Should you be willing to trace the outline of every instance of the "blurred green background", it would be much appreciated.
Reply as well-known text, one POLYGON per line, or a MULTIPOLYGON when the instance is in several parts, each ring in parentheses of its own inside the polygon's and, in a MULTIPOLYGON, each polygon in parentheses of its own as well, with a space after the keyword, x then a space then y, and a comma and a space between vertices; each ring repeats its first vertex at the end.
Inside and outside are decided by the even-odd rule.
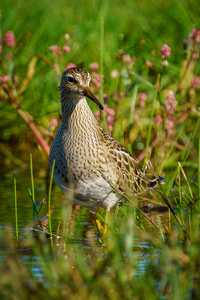
MULTIPOLYGON (((69 44, 71 51, 66 57, 66 61, 84 65, 87 70, 90 63, 94 61, 100 62, 100 27, 101 17, 105 20, 104 31, 105 35, 104 44, 104 66, 105 82, 104 87, 105 91, 109 96, 117 87, 111 83, 111 79, 108 75, 112 70, 119 68, 116 58, 119 48, 138 59, 133 70, 141 75, 145 59, 150 59, 154 64, 154 72, 161 70, 160 62, 158 62, 159 52, 162 45, 166 43, 171 47, 172 55, 170 60, 171 70, 171 82, 179 73, 179 67, 184 57, 183 42, 193 27, 199 24, 199 17, 200 9, 197 1, 193 0, 188 1, 184 0, 180 1, 173 0, 167 1, 134 1, 126 0, 122 2, 117 0, 113 1, 76 1, 61 0, 53 1, 42 0, 38 1, 12 1, 8 0, 1 3, 1 24, 3 37, 8 30, 13 31, 17 41, 16 45, 12 50, 14 55, 15 73, 19 78, 19 83, 26 76, 27 66, 30 59, 38 53, 43 57, 53 61, 53 56, 49 49, 51 45, 63 46, 65 42, 64 34, 68 33, 72 39, 69 44), (151 54, 152 49, 156 54, 152 59, 151 54)), ((44 122, 43 117, 59 111, 59 93, 57 88, 60 78, 56 78, 55 71, 39 59, 35 74, 21 101, 21 107, 31 113, 33 117, 44 122)), ((27 133, 24 122, 13 109, 0 103, 0 110, 1 130, 0 139, 5 141, 21 135, 24 139, 27 133)), ((64 69, 64 64, 59 68, 64 69)))
MULTIPOLYGON (((115 110, 116 123, 114 129, 113 136, 117 139, 137 157, 147 148, 147 139, 150 121, 153 123, 148 146, 156 140, 151 155, 152 164, 156 173, 165 177, 164 189, 179 217, 188 231, 191 241, 184 239, 183 232, 165 206, 165 211, 149 214, 157 225, 157 229, 140 215, 139 210, 129 206, 123 207, 125 213, 117 206, 111 214, 111 226, 108 231, 108 248, 102 251, 99 247, 92 217, 88 210, 82 206, 74 206, 70 223, 69 241, 63 233, 63 236, 68 248, 60 251, 56 240, 54 260, 45 236, 41 243, 25 236, 24 229, 28 227, 28 235, 33 235, 30 229, 33 225, 33 209, 28 189, 32 188, 30 172, 30 152, 33 157, 33 171, 35 187, 35 196, 38 211, 43 200, 44 204, 40 212, 41 221, 45 221, 48 230, 48 195, 49 165, 47 156, 38 144, 34 134, 12 105, 1 97, 3 83, 0 82, 0 242, 1 279, 0 292, 6 299, 100 299, 187 299, 199 299, 200 268, 199 263, 200 238, 199 234, 200 158, 199 128, 200 84, 196 89, 192 84, 194 78, 200 74, 199 58, 193 60, 188 37, 194 27, 200 27, 200 0, 114 0, 86 0, 59 0, 55 1, 45 0, 2 0, 0 4, 1 14, 1 42, 8 31, 14 31, 16 42, 14 48, 7 48, 3 41, 3 50, 0 56, 0 77, 4 75, 17 76, 19 80, 16 90, 10 85, 11 90, 16 96, 27 75, 27 70, 31 60, 38 55, 38 60, 31 70, 33 75, 25 91, 16 97, 20 107, 32 116, 43 127, 50 131, 49 121, 53 118, 60 120, 60 98, 58 87, 63 70, 71 62, 89 71, 89 65, 93 62, 100 64, 101 27, 102 17, 104 21, 104 42, 103 57, 104 90, 109 100, 107 105, 115 110), (9 236, 15 236, 16 214, 14 199, 13 170, 16 176, 19 235, 19 244, 9 236), (165 44, 172 48, 167 69, 161 66, 160 48, 165 44), (173 115, 168 115, 165 103, 168 93, 172 89, 177 105, 173 115), (70 46, 72 51, 59 57, 48 49, 51 45, 70 46), (138 93, 134 100, 131 88, 140 76, 147 81, 138 86, 138 93), (123 63, 120 51, 136 59, 133 66, 123 63), (141 106, 138 100, 141 92, 147 92, 145 105, 141 106), (159 74, 161 79, 161 87, 156 98, 155 84, 158 80, 159 74), (111 70, 119 70, 120 77, 113 79, 110 75, 111 70), (184 66, 189 67, 183 82, 180 75, 184 66), (163 123, 158 125, 152 118, 157 115, 163 118, 163 123), (167 121, 173 121, 172 134, 167 127, 167 121), (178 168, 178 160, 182 164, 186 176, 178 168), (146 60, 152 61, 153 65, 150 69, 145 65, 146 60), (7 54, 13 54, 12 62, 5 59, 7 54), (172 186, 176 175, 178 178, 178 185, 172 186), (55 64, 59 65, 60 73, 54 69, 55 64), (151 114, 155 98, 155 114, 151 114), (66 32, 71 37, 67 42, 65 36, 66 32), (70 256, 73 246, 77 251, 70 256), (117 95, 121 96, 122 101, 117 101, 117 95), (185 50, 186 43, 188 47, 188 56, 185 50), (131 108, 135 100, 134 113, 131 108)), ((64 194, 54 186, 51 209, 53 233, 60 234, 67 215, 63 204, 64 194)), ((150 208, 163 206, 163 201, 158 193, 149 193, 138 197, 137 206, 145 205, 148 213, 150 208)), ((47 144, 51 145, 52 139, 41 132, 47 144)), ((92 102, 87 101, 94 112, 98 109, 92 102)), ((51 134, 55 136, 58 126, 51 134)))

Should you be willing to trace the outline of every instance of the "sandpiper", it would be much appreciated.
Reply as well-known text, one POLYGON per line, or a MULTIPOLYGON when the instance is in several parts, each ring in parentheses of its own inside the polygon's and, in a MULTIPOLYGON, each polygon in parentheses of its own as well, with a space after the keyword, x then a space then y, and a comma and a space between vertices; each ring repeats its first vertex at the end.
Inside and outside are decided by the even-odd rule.
MULTIPOLYGON (((49 160, 51 171, 54 159, 55 160, 54 179, 56 183, 63 192, 67 193, 68 189, 73 185, 74 193, 74 201, 87 207, 95 217, 95 207, 103 207, 107 212, 121 200, 122 196, 110 185, 109 181, 125 194, 139 194, 146 189, 156 186, 159 177, 153 176, 148 176, 145 171, 128 151, 114 139, 105 133, 95 118, 87 102, 85 96, 97 104, 100 109, 104 109, 102 105, 99 101, 92 93, 89 87, 91 77, 89 73, 83 69, 77 68, 69 68, 64 71, 59 88, 61 97, 62 122, 51 147, 49 160), (106 180, 102 175, 106 176, 106 180)), ((99 231, 102 228, 96 218, 99 231)))

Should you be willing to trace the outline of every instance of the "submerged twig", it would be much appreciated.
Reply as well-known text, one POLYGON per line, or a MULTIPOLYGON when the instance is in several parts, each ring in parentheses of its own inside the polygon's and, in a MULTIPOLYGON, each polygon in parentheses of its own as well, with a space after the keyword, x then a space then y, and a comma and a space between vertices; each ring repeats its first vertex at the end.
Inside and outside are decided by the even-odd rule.
MULTIPOLYGON (((33 210, 35 214, 36 212, 36 216, 37 216, 40 227, 42 228, 42 225, 40 220, 39 215, 37 211, 37 209, 34 201, 33 198, 32 194, 30 189, 28 189, 31 199, 33 207, 33 210)), ((35 221, 34 219, 33 229, 35 226, 35 221)))
POLYGON ((186 229, 183 225, 179 218, 178 217, 169 201, 162 188, 161 185, 160 186, 162 190, 163 194, 156 188, 154 186, 154 190, 158 192, 159 194, 163 199, 167 205, 177 221, 181 227, 187 239, 190 240, 189 234, 188 233, 186 229))

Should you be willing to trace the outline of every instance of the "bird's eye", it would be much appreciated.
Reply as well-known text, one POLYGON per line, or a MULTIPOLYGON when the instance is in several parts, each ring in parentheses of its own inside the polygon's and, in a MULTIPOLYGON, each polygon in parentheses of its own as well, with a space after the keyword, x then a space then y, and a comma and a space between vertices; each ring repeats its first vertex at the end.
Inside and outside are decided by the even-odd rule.
POLYGON ((71 77, 67 77, 67 81, 70 83, 74 83, 75 82, 73 78, 71 77))

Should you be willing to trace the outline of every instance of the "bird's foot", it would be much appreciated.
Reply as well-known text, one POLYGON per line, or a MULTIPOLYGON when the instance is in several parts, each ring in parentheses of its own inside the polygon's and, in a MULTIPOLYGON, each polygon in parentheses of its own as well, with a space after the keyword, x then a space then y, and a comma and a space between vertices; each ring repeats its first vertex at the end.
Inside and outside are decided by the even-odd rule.
POLYGON ((105 237, 107 232, 107 226, 106 224, 102 224, 100 221, 101 220, 96 219, 96 224, 99 234, 101 240, 104 240, 105 237))
POLYGON ((97 214, 93 214, 94 218, 98 231, 100 240, 103 241, 105 238, 107 231, 107 212, 106 214, 106 218, 105 223, 101 222, 96 215, 97 214))

